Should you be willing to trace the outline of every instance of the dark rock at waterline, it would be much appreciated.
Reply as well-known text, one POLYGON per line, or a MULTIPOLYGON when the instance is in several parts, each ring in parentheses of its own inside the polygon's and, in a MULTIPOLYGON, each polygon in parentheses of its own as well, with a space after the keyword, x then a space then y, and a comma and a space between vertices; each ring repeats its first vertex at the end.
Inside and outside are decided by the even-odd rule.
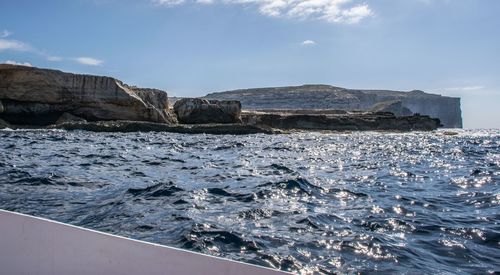
MULTIPOLYGON (((209 124, 181 124, 171 125, 167 124, 136 121, 98 121, 94 122, 76 121, 67 121, 59 124, 55 124, 47 127, 53 129, 76 130, 82 130, 98 132, 169 132, 191 134, 221 134, 238 135, 263 133, 268 134, 282 134, 293 130, 320 131, 399 131, 426 131, 435 130, 439 125, 439 120, 420 115, 397 117, 390 113, 362 113, 350 112, 346 114, 335 115, 331 114, 306 114, 290 112, 284 114, 282 109, 279 113, 246 112, 242 113, 243 123, 209 124)), ((26 126, 32 129, 33 126, 26 126)))
POLYGON ((58 119, 55 123, 56 124, 61 124, 69 122, 87 122, 85 119, 75 116, 69 113, 63 113, 58 119))
POLYGON ((0 118, 13 124, 30 125, 46 125, 53 124, 62 115, 66 113, 92 121, 103 120, 125 120, 144 121, 164 123, 176 123, 175 117, 168 112, 168 94, 160 90, 139 88, 127 85, 119 80, 110 77, 86 75, 67 73, 61 71, 5 64, 0 64, 0 118))
POLYGON ((241 107, 241 103, 235 100, 227 101, 207 100, 196 98, 186 98, 176 101, 173 108, 179 122, 187 124, 221 123, 236 123, 240 122, 241 107))
POLYGON ((11 125, 7 122, 1 119, 0 120, 0 129, 9 128, 11 128, 11 125))
POLYGON ((157 123, 134 121, 100 121, 98 122, 67 122, 62 124, 49 126, 48 128, 70 130, 83 130, 97 132, 167 132, 191 134, 210 134, 223 135, 227 134, 232 135, 259 134, 259 133, 268 134, 283 133, 280 131, 275 129, 271 129, 267 127, 262 127, 254 125, 234 124, 198 124, 184 125, 180 124, 174 125, 170 125, 161 123, 157 123))

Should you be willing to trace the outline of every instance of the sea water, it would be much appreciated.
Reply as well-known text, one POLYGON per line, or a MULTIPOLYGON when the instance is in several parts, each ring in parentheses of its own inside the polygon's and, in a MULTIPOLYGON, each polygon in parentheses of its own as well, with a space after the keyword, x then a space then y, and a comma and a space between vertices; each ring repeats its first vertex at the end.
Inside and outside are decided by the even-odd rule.
POLYGON ((457 130, 458 135, 446 135, 444 131, 404 133, 355 132, 349 133, 297 133, 285 135, 248 135, 244 136, 190 135, 166 133, 98 133, 79 131, 40 130, 1 130, 0 135, 0 208, 33 215, 124 236, 289 271, 320 274, 361 272, 366 273, 500 273, 500 130, 457 130))

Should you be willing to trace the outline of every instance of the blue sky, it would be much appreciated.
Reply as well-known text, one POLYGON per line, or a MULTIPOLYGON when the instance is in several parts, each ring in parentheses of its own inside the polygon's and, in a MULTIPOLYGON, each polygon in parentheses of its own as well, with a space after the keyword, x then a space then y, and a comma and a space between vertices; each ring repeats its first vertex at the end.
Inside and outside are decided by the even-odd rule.
POLYGON ((220 0, 22 0, 0 1, 0 62, 21 63, 73 72, 113 76, 133 85, 163 89, 176 96, 200 96, 209 92, 241 88, 311 84, 328 84, 350 88, 365 88, 407 90, 420 89, 428 92, 461 97, 465 128, 500 128, 500 0, 220 0))

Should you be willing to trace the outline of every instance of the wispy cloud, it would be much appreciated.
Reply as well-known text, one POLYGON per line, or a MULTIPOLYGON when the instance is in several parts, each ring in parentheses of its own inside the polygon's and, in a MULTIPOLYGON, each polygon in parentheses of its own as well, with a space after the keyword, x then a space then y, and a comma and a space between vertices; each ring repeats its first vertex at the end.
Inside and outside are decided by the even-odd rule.
POLYGON ((104 61, 95 58, 89 57, 78 57, 73 59, 75 60, 75 61, 81 64, 85 65, 94 66, 98 66, 102 65, 104 61))
POLYGON ((25 66, 32 67, 32 64, 27 62, 18 62, 10 60, 7 60, 2 63, 6 64, 15 65, 20 65, 25 66))
POLYGON ((213 4, 217 3, 222 4, 239 4, 252 6, 256 7, 261 14, 272 17, 283 17, 301 19, 316 19, 323 20, 334 23, 345 23, 352 24, 360 22, 364 18, 371 16, 373 12, 367 4, 358 4, 352 3, 358 1, 350 0, 152 0, 155 4, 169 6, 180 5, 188 2, 192 3, 213 4))
POLYGON ((430 5, 438 3, 443 3, 447 4, 451 3, 451 0, 414 0, 417 2, 422 3, 428 5, 430 5))
POLYGON ((61 57, 50 55, 42 51, 41 51, 34 47, 24 42, 16 40, 10 39, 0 39, 0 52, 5 51, 6 51, 29 52, 35 54, 44 58, 49 61, 61 61, 64 59, 61 57))
MULTIPOLYGON (((52 55, 38 49, 24 42, 12 39, 5 39, 13 33, 6 30, 5 29, 4 31, 0 33, 0 41, 0 52, 7 51, 28 52, 39 56, 47 60, 47 61, 58 62, 62 61, 66 59, 72 60, 80 64, 92 66, 99 66, 103 64, 102 60, 90 57, 65 58, 58 56, 52 55)), ((8 60, 4 63, 18 65, 31 66, 31 63, 20 63, 8 60)))
POLYGON ((185 2, 185 0, 153 0, 154 3, 158 5, 165 5, 170 6, 177 5, 181 4, 185 2))
POLYGON ((303 46, 311 46, 316 45, 316 42, 312 40, 306 40, 301 43, 303 46))
POLYGON ((65 59, 63 58, 58 56, 54 56, 48 55, 44 57, 47 59, 45 60, 56 62, 62 61, 65 59))
POLYGON ((486 87, 478 85, 476 86, 471 86, 455 87, 445 88, 445 90, 450 91, 473 91, 482 90, 486 87))
POLYGON ((0 32, 0 38, 5 38, 13 34, 11 33, 13 32, 11 32, 7 30, 2 30, 4 31, 0 32))
POLYGON ((27 44, 20 41, 9 39, 0 39, 0 52, 8 50, 17 51, 30 51, 34 49, 27 44))

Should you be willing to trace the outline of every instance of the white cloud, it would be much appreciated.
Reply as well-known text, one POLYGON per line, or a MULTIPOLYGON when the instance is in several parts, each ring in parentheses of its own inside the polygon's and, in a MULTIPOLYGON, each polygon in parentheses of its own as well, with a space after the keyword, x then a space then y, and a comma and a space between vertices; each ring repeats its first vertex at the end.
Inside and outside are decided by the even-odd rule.
POLYGON ((11 32, 7 30, 3 30, 0 34, 0 38, 5 38, 13 34, 11 33, 13 32, 11 32))
POLYGON ((84 65, 95 66, 100 66, 104 61, 97 59, 89 57, 78 57, 73 59, 79 63, 84 65))
POLYGON ((64 59, 61 57, 57 56, 53 56, 47 55, 46 58, 46 60, 56 62, 61 61, 64 59))
POLYGON ((26 43, 20 41, 9 39, 0 39, 0 52, 10 50, 8 51, 29 52, 38 55, 44 58, 49 61, 61 61, 64 59, 62 58, 57 56, 53 56, 48 54, 33 47, 26 43))
POLYGON ((31 64, 27 62, 18 62, 10 60, 7 60, 3 63, 5 64, 16 65, 20 65, 25 66, 32 67, 32 64, 31 64))
POLYGON ((352 24, 360 22, 363 19, 371 15, 372 15, 372 11, 370 9, 368 5, 364 4, 365 5, 360 5, 344 10, 341 11, 337 14, 333 14, 327 18, 328 21, 339 22, 343 22, 352 24))
POLYGON ((169 6, 182 4, 186 2, 208 4, 218 3, 225 4, 242 4, 256 7, 261 14, 272 17, 282 17, 302 19, 319 19, 334 23, 345 23, 352 24, 360 22, 363 19, 372 15, 373 13, 367 4, 354 4, 355 0, 151 0, 156 4, 169 6))
POLYGON ((451 91, 471 91, 482 90, 486 87, 478 85, 476 86, 471 86, 455 87, 447 88, 444 90, 451 91))
POLYGON ((421 3, 427 5, 440 4, 444 3, 445 4, 450 4, 452 0, 413 0, 419 3, 421 3))
MULTIPOLYGON (((62 61, 66 59, 65 58, 58 56, 51 55, 32 46, 26 43, 16 40, 10 39, 0 38, 0 52, 5 51, 11 51, 26 52, 34 54, 39 56, 49 61, 56 62, 62 61)), ((76 58, 71 58, 75 61, 81 64, 92 66, 99 66, 104 62, 101 60, 89 57, 78 57, 76 58)), ((31 66, 31 63, 18 63, 14 61, 7 60, 5 63, 10 64, 15 64, 20 65, 31 66)), ((0 37, 6 37, 12 34, 6 30, 0 33, 0 37)))
POLYGON ((306 40, 301 43, 303 46, 312 46, 316 44, 316 42, 312 40, 306 40))
POLYGON ((20 51, 29 51, 33 49, 27 44, 20 41, 8 39, 0 39, 0 52, 3 51, 7 50, 20 51))
POLYGON ((181 4, 185 2, 185 0, 153 0, 154 3, 158 5, 163 5, 170 6, 177 5, 181 4))

